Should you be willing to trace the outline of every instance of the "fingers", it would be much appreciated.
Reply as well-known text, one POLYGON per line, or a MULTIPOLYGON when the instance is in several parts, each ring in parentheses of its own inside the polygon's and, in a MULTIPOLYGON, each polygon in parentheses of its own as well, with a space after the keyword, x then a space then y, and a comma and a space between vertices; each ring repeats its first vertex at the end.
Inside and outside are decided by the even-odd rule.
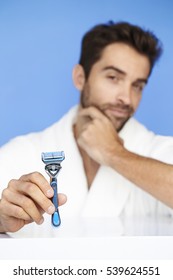
POLYGON ((109 166, 112 160, 112 156, 117 153, 120 148, 121 150, 124 142, 120 139, 116 129, 116 118, 112 116, 112 117, 109 116, 100 109, 96 107, 92 106, 79 110, 79 121, 77 122, 75 134, 76 140, 78 145, 80 149, 86 153, 92 160, 100 165, 105 165, 109 166), (88 120, 86 122, 83 120, 88 120))
POLYGON ((3 198, 0 202, 0 228, 1 232, 15 232, 22 228, 25 224, 29 224, 29 223, 33 222, 30 216, 24 212, 22 208, 12 204, 7 201, 6 202, 3 198))
MULTIPOLYGON (((40 189, 45 195, 45 196, 49 197, 49 198, 53 196, 53 190, 49 183, 48 182, 42 174, 38 172, 35 172, 21 176, 19 180, 25 182, 31 182, 33 184, 37 185, 40 189)), ((28 183, 28 189, 30 185, 28 183)))
MULTIPOLYGON (((55 209, 54 205, 53 204, 49 198, 42 192, 42 187, 40 181, 40 175, 42 180, 42 175, 40 174, 36 173, 38 174, 34 174, 22 176, 22 180, 11 180, 9 184, 9 190, 15 190, 18 192, 9 192, 7 189, 8 195, 8 200, 13 203, 19 205, 23 208, 25 209, 25 211, 35 219, 31 214, 35 212, 35 208, 33 204, 34 203, 38 204, 43 210, 49 214, 50 214, 54 213, 55 209), (27 180, 29 181, 23 181, 25 180, 23 179, 27 180), (19 193, 21 194, 19 197, 19 193), (30 180, 33 179, 33 181, 30 180)), ((44 189, 46 189, 45 186, 44 189)))
POLYGON ((67 200, 67 196, 65 194, 59 193, 58 196, 58 205, 61 206, 65 204, 67 200))
POLYGON ((10 191, 8 188, 3 191, 2 198, 7 202, 4 205, 3 213, 9 216, 12 216, 16 218, 21 219, 28 221, 34 221, 38 224, 41 224, 43 221, 43 217, 41 212, 36 205, 36 203, 29 197, 20 193, 10 191))
MULTIPOLYGON (((9 202, 5 199, 6 195, 7 195, 7 191, 3 191, 3 198, 0 202, 1 223, 1 225, 2 223, 4 228, 4 232, 11 231, 9 232, 14 232, 18 230, 24 226, 25 225, 30 223, 34 221, 34 219, 37 224, 42 224, 44 220, 42 216, 43 211, 41 210, 40 212, 38 211, 39 207, 33 215, 35 218, 31 218, 31 214, 30 216, 22 207, 9 202)), ((59 205, 63 205, 66 202, 67 198, 64 194, 59 194, 58 198, 59 202, 59 205)), ((16 198, 20 200, 20 197, 15 197, 14 202, 16 198)))
POLYGON ((76 127, 75 135, 77 140, 81 135, 81 133, 85 132, 89 127, 91 128, 93 124, 97 124, 101 123, 106 125, 108 121, 110 122, 106 116, 97 108, 93 106, 89 107, 82 109, 79 110, 78 121, 76 127))
MULTIPOLYGON (((36 172, 21 176, 19 180, 14 180, 14 179, 9 182, 8 186, 2 193, 2 198, 0 208, 0 212, 1 216, 5 217, 6 223, 9 223, 6 221, 11 219, 13 223, 13 227, 15 227, 14 222, 16 218, 15 223, 23 221, 23 225, 22 226, 33 221, 40 225, 43 221, 43 213, 45 212, 49 214, 53 214, 55 210, 55 207, 50 198, 53 196, 53 190, 46 179, 45 179, 43 175, 37 172, 36 172), (6 218, 9 217, 9 219, 6 218)), ((64 194, 59 194, 58 197, 59 202, 59 206, 63 205, 66 202, 67 198, 64 194)))
POLYGON ((93 106, 91 106, 80 110, 79 112, 79 116, 83 117, 87 117, 91 119, 90 120, 98 119, 104 121, 108 120, 108 118, 97 108, 93 106))
POLYGON ((31 217, 20 207, 16 205, 14 205, 7 201, 2 200, 1 203, 1 215, 8 216, 13 216, 15 218, 21 219, 29 222, 30 220, 31 222, 31 217))

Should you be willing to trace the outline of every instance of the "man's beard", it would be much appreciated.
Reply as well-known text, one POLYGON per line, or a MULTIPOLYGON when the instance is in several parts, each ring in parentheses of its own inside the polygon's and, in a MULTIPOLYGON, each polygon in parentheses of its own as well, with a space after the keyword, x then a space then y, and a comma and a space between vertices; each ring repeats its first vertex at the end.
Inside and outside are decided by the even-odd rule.
POLYGON ((84 89, 81 93, 80 103, 83 108, 86 108, 92 106, 96 107, 98 110, 108 118, 109 118, 113 125, 116 131, 118 132, 122 129, 125 124, 134 113, 134 109, 130 106, 119 102, 120 103, 115 104, 107 103, 100 105, 90 101, 90 86, 87 84, 84 89), (117 117, 112 114, 111 113, 111 109, 113 111, 120 110, 126 115, 122 117, 117 117))

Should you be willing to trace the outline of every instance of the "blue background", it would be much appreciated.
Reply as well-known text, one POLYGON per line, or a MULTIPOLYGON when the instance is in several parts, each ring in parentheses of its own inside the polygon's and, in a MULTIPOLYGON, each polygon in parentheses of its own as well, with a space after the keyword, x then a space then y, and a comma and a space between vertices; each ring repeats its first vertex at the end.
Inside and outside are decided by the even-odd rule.
POLYGON ((25 134, 32 131, 38 131, 48 126, 60 118, 72 105, 77 103, 79 99, 79 94, 73 85, 71 76, 72 68, 78 61, 79 56, 81 39, 84 33, 95 24, 105 22, 112 20, 116 21, 123 20, 136 24, 154 31, 158 37, 162 40, 164 47, 164 53, 160 61, 155 68, 148 85, 144 92, 143 98, 136 115, 137 119, 143 123, 150 129, 157 133, 165 135, 173 135, 173 112, 172 108, 173 98, 172 82, 173 78, 172 70, 173 64, 173 0, 167 0, 162 1, 156 0, 123 0, 88 0, 84 1, 80 0, 28 0, 24 1, 14 0, 0 0, 0 146, 13 137, 20 134, 25 134))

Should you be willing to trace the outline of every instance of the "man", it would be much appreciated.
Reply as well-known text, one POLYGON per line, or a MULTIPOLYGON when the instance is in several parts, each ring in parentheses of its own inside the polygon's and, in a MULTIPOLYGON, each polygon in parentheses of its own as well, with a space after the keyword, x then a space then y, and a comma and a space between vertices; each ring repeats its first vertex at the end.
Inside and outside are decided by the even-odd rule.
MULTIPOLYGON (((0 232, 13 232, 17 231, 29 223, 43 224, 43 213, 52 214, 55 210, 50 198, 54 195, 48 181, 44 176, 43 164, 40 159, 41 152, 61 150, 65 151, 66 158, 63 164, 63 170, 59 177, 59 183, 61 190, 68 196, 68 202, 61 209, 62 217, 67 216, 75 217, 82 216, 88 217, 99 216, 110 217, 144 215, 171 215, 173 204, 173 138, 154 135, 132 117, 139 105, 144 87, 147 83, 155 63, 160 56, 162 50, 158 39, 150 32, 127 23, 112 23, 105 25, 98 25, 88 32, 83 38, 81 55, 79 64, 74 67, 73 74, 73 79, 75 86, 81 93, 81 101, 79 106, 71 109, 59 122, 41 132, 19 137, 2 147, 0 153, 0 168, 1 172, 0 185, 3 191, 0 203, 0 232)), ((59 205, 65 204, 66 196, 59 194, 59 205)))

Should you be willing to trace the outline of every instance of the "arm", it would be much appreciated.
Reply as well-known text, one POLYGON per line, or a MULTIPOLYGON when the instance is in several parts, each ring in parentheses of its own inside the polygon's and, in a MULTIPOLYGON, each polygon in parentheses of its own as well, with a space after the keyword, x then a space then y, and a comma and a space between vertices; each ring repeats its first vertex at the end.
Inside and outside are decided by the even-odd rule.
POLYGON ((117 155, 111 158, 109 165, 123 176, 125 177, 138 186, 150 194, 170 207, 173 208, 173 166, 150 158, 140 156, 136 154, 132 153, 128 151, 124 148, 117 155))
MULTIPOLYGON (((39 172, 35 172, 30 174, 24 175, 17 180, 11 180, 8 185, 6 189, 3 190, 2 195, 0 202, 0 232, 13 232, 17 231, 27 224, 34 221, 38 224, 42 224, 44 220, 43 217, 43 213, 53 214, 55 210, 54 206, 50 199, 53 195, 53 190, 45 178, 39 172)), ((64 204, 67 198, 63 195, 59 195, 60 205, 64 204)))
POLYGON ((173 166, 156 160, 138 155, 127 150, 123 145, 123 144, 110 120, 98 110, 93 107, 81 110, 79 116, 77 126, 78 133, 77 138, 78 145, 94 160, 100 164, 109 166, 118 172, 139 187, 164 203, 173 208, 173 166), (83 126, 85 118, 87 120, 83 126))

